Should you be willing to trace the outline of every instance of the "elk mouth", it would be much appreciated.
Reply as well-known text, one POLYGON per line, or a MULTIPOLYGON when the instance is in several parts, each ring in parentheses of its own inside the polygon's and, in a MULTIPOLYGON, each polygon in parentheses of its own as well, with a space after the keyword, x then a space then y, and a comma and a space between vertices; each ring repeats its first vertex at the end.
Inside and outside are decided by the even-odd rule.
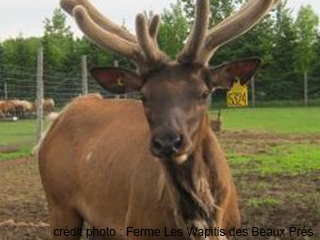
POLYGON ((175 157, 174 158, 175 163, 179 165, 181 165, 185 163, 188 159, 190 155, 188 153, 184 153, 184 154, 179 155, 175 157))
POLYGON ((169 134, 168 136, 160 138, 156 136, 155 136, 151 139, 150 146, 150 151, 154 156, 158 158, 164 162, 173 162, 178 164, 179 165, 183 164, 188 158, 192 151, 192 149, 189 143, 182 137, 175 137, 177 136, 171 137, 169 134))
POLYGON ((170 164, 168 165, 174 164, 178 166, 184 165, 189 159, 193 152, 190 148, 190 150, 185 150, 181 152, 176 153, 171 155, 164 155, 160 154, 151 147, 150 150, 153 156, 157 157, 159 160, 165 164, 170 164))

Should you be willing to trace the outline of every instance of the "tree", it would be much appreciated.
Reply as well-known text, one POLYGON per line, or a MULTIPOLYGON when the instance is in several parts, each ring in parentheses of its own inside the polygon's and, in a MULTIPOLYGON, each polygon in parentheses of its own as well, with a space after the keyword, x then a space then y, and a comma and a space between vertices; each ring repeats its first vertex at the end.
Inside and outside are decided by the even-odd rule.
POLYGON ((71 66, 67 64, 72 54, 73 48, 73 35, 71 31, 69 26, 66 25, 66 16, 61 9, 55 9, 53 14, 52 19, 46 18, 44 22, 44 35, 42 41, 44 49, 44 55, 46 56, 45 61, 45 69, 54 69, 62 71, 70 71, 69 67, 71 66))
POLYGON ((18 37, 13 39, 9 39, 3 42, 3 58, 5 59, 5 63, 8 65, 22 67, 26 68, 30 67, 34 68, 36 62, 36 58, 35 55, 37 50, 36 50, 39 43, 39 39, 37 38, 26 38, 26 39, 21 35, 18 37))
POLYGON ((309 104, 308 103, 308 73, 312 70, 313 63, 317 56, 316 53, 316 46, 318 34, 319 18, 317 14, 313 11, 311 5, 302 6, 299 11, 297 19, 295 24, 297 29, 298 37, 298 44, 296 57, 297 69, 299 74, 304 76, 304 93, 305 105, 309 104))
POLYGON ((273 27, 273 33, 274 31, 273 39, 268 39, 272 45, 270 49, 270 53, 264 65, 260 75, 261 80, 259 84, 261 88, 262 99, 267 100, 276 100, 295 99, 300 98, 299 92, 301 88, 298 82, 296 81, 297 77, 295 71, 295 53, 297 45, 297 34, 291 10, 287 6, 287 1, 283 1, 278 4, 274 16, 275 20, 275 24, 273 27))
MULTIPOLYGON (((210 26, 211 26, 215 25, 227 17, 230 16, 235 9, 237 4, 242 3, 243 3, 243 0, 210 0, 210 10, 212 14, 211 13, 210 26)), ((190 23, 194 22, 195 10, 195 0, 180 0, 183 4, 184 10, 190 23)))
POLYGON ((172 58, 176 57, 177 53, 182 49, 189 30, 188 20, 185 14, 184 14, 181 1, 179 1, 175 4, 173 4, 169 10, 165 10, 162 16, 162 23, 160 28, 159 37, 158 39, 160 48, 165 52, 172 58))
POLYGON ((312 62, 316 59, 316 46, 318 34, 319 16, 315 13, 310 5, 302 6, 299 11, 297 19, 295 23, 297 30, 298 37, 297 60, 297 67, 300 73, 302 73, 310 71, 312 66, 312 62))

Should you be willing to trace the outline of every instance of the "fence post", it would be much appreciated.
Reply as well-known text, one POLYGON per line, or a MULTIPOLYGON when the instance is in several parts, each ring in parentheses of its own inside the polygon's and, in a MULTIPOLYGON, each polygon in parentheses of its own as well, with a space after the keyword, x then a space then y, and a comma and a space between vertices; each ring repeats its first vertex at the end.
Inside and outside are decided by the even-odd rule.
POLYGON ((8 94, 7 81, 5 81, 4 84, 4 99, 7 100, 8 98, 8 94))
POLYGON ((308 75, 306 70, 304 73, 304 105, 307 106, 308 106, 308 75))
POLYGON ((43 79, 43 48, 41 47, 40 46, 38 50, 37 61, 37 102, 36 106, 37 108, 37 140, 40 140, 43 130, 43 100, 44 96, 43 79))
POLYGON ((210 94, 209 95, 207 99, 207 103, 205 104, 207 104, 207 108, 210 109, 211 109, 212 105, 212 97, 213 97, 212 93, 210 94))
MULTIPOLYGON (((119 67, 119 63, 116 59, 114 62, 114 67, 119 67)), ((116 95, 115 97, 116 99, 120 99, 120 95, 116 95)))
POLYGON ((251 82, 251 95, 252 107, 255 107, 256 105, 255 89, 255 79, 256 78, 252 77, 251 82))
POLYGON ((87 62, 87 57, 88 56, 84 55, 82 57, 82 95, 87 95, 88 93, 88 79, 87 62))

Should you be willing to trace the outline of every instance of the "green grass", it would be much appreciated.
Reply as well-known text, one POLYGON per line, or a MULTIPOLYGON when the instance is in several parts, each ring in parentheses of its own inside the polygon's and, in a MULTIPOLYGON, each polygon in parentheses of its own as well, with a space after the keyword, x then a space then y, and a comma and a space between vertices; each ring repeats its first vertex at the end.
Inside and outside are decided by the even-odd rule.
MULTIPOLYGON (((280 133, 308 134, 313 133, 320 133, 320 107, 312 107, 306 108, 302 107, 298 108, 237 108, 231 109, 231 108, 222 110, 223 129, 234 130, 247 130, 280 133)), ((215 118, 216 113, 211 112, 215 118)))
POLYGON ((32 148, 30 147, 23 147, 21 148, 20 148, 16 151, 9 153, 1 153, 0 156, 0 161, 15 159, 21 158, 28 157, 32 156, 32 148))
MULTIPOLYGON (((242 165, 244 164, 254 166, 254 167, 246 169, 250 172, 257 172, 262 175, 277 174, 301 174, 305 173, 309 171, 320 170, 320 144, 292 144, 290 145, 285 145, 278 147, 273 147, 268 154, 262 154, 246 156, 240 156, 233 153, 228 155, 229 162, 233 165, 242 165)), ((241 171, 245 171, 242 168, 241 171)))
POLYGON ((255 197, 247 200, 247 205, 250 207, 257 208, 263 206, 274 206, 278 205, 279 202, 278 199, 271 197, 263 197, 257 198, 259 197, 255 197))
POLYGON ((0 152, 0 161, 8 160, 13 159, 27 157, 31 156, 31 148, 35 145, 36 139, 35 135, 36 131, 36 122, 33 120, 22 120, 15 122, 0 122, 0 150, 4 148, 4 152, 0 152), (12 151, 6 152, 6 148, 12 149, 12 151))
POLYGON ((273 149, 273 154, 269 155, 259 155, 254 158, 261 163, 257 169, 263 174, 287 173, 292 174, 298 174, 309 171, 320 170, 320 146, 315 144, 315 145, 300 144, 298 145, 283 146, 281 147, 273 149))
MULTIPOLYGON (((233 108, 222 110, 223 128, 232 131, 245 130, 292 134, 309 134, 313 133, 318 134, 320 133, 320 107, 311 107, 307 108, 301 107, 299 108, 233 108)), ((34 120, 21 120, 23 121, 11 122, 0 122, 0 147, 6 146, 20 148, 26 147, 31 148, 35 143, 36 124, 34 120)), ((300 146, 296 150, 292 149, 291 155, 283 156, 281 150, 277 153, 271 156, 258 155, 255 159, 255 161, 264 162, 268 161, 274 164, 281 157, 282 160, 287 161, 287 158, 291 159, 304 159, 306 155, 301 155, 304 151, 309 155, 308 159, 314 160, 320 155, 320 151, 310 146, 300 146)), ((240 162, 252 161, 251 157, 243 157, 235 155, 229 157, 232 158, 240 162)), ((9 154, 5 153, 0 154, 0 160, 4 159, 3 155, 6 155, 5 159, 8 159, 9 154)), ((23 153, 25 150, 19 150, 17 154, 23 153)), ((10 157, 16 157, 11 153, 10 157)), ((271 171, 273 170, 266 170, 266 172, 271 171)), ((231 155, 234 153, 228 153, 231 155)))
POLYGON ((12 122, 0 122, 0 146, 22 146, 20 145, 26 146, 24 145, 32 146, 35 142, 36 124, 34 120, 20 120, 22 121, 12 122))

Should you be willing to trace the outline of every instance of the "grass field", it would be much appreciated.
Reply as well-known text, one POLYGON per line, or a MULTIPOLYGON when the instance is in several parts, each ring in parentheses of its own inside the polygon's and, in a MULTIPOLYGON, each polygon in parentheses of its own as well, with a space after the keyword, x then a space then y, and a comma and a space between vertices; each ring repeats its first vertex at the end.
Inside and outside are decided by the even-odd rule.
POLYGON ((34 144, 35 140, 36 128, 36 124, 35 120, 19 120, 21 121, 11 122, 0 122, 0 146, 9 146, 11 145, 26 146, 34 144))
POLYGON ((228 109, 222 110, 222 116, 224 128, 230 130, 244 130, 259 131, 279 133, 300 133, 304 134, 309 133, 320 133, 320 107, 313 107, 307 108, 301 107, 303 108, 244 108, 228 109))
MULTIPOLYGON (((305 108, 285 108, 227 109, 222 111, 223 131, 217 134, 225 150, 234 175, 239 194, 239 198, 243 219, 243 228, 257 227, 262 228, 288 228, 292 226, 299 228, 313 229, 314 236, 310 237, 297 236, 278 238, 254 237, 240 237, 241 240, 273 240, 277 239, 300 240, 320 240, 320 111, 320 107, 305 108)), ((0 200, 0 239, 20 239, 24 240, 35 239, 49 239, 47 229, 48 216, 36 163, 29 165, 22 159, 15 161, 6 160, 30 156, 30 151, 34 143, 34 123, 28 121, 15 123, 0 123, 0 148, 5 149, 15 148, 19 150, 7 153, 0 151, 0 192, 2 196, 0 200), (9 220, 15 220, 7 223, 9 231, 1 230, 1 223, 9 220), (31 227, 27 227, 21 223, 32 223, 31 227)), ((215 113, 211 112, 214 118, 215 113)))

